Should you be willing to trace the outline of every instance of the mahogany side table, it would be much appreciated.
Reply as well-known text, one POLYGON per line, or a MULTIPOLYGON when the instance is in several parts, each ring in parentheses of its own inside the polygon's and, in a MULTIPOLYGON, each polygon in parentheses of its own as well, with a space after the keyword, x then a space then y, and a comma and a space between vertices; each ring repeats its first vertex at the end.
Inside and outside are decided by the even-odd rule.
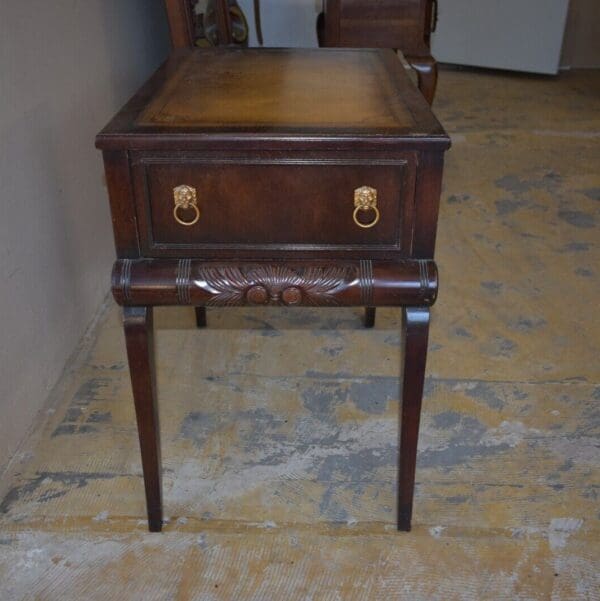
POLYGON ((156 305, 190 305, 198 308, 199 326, 204 324, 203 307, 245 305, 326 306, 365 306, 403 306, 405 335, 398 487, 398 529, 410 531, 418 434, 426 359, 430 308, 437 295, 437 271, 433 259, 444 152, 451 142, 391 50, 258 50, 220 48, 176 51, 98 136, 95 144, 103 150, 117 254, 112 277, 113 295, 124 311, 124 328, 138 427, 150 531, 162 530, 161 468, 158 414, 153 372, 152 311, 156 305))

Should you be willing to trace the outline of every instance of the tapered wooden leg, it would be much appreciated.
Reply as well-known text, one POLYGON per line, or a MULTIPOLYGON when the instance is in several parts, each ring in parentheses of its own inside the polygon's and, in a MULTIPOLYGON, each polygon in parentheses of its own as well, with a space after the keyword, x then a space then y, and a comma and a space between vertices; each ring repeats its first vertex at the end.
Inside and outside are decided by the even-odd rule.
POLYGON ((366 307, 365 310, 365 319, 364 323, 366 328, 373 328, 375 324, 376 312, 376 308, 374 307, 366 307))
POLYGON ((124 327, 131 380, 137 421, 145 488, 149 531, 160 532, 162 528, 161 464, 159 422, 154 379, 153 338, 153 318, 152 307, 124 307, 124 327))
POLYGON ((410 64, 415 70, 417 72, 418 80, 418 85, 420 90, 427 101, 431 105, 434 99, 437 84, 438 74, 438 67, 437 63, 433 57, 427 57, 411 58, 413 57, 407 59, 410 64))
POLYGON ((411 524, 414 490, 419 426, 426 364, 429 323, 429 308, 421 307, 411 307, 404 310, 405 318, 404 323, 405 335, 400 440, 399 473, 398 482, 398 530, 410 532, 411 524))
POLYGON ((200 328, 206 327, 207 323, 206 318, 206 311, 205 307, 195 307, 196 323, 197 327, 200 328))

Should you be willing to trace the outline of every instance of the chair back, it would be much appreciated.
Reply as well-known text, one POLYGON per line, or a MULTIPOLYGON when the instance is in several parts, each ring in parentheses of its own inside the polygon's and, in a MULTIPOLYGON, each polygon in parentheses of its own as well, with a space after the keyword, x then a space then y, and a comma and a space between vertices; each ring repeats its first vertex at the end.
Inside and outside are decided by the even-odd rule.
MULTIPOLYGON (((165 4, 169 25, 172 45, 173 49, 191 47, 195 46, 195 20, 193 12, 193 5, 196 3, 191 0, 165 0, 165 4)), ((231 18, 227 0, 212 0, 215 4, 218 45, 229 45, 233 43, 231 18)))

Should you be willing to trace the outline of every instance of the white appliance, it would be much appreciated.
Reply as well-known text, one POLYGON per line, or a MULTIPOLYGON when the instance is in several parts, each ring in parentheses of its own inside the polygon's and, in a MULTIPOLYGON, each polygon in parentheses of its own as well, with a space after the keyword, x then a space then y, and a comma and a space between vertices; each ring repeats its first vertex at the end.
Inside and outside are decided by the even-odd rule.
POLYGON ((532 72, 555 75, 558 71, 569 0, 438 0, 439 14, 437 29, 432 36, 432 54, 438 61, 454 64, 532 72))

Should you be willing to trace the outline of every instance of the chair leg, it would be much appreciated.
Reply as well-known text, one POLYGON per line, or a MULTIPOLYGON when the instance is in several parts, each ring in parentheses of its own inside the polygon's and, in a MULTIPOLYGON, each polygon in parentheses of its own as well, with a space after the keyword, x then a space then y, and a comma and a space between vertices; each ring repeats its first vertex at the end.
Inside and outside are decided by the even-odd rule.
POLYGON ((429 308, 423 307, 411 307, 404 310, 405 318, 404 322, 405 337, 400 438, 398 488, 398 517, 397 528, 401 531, 410 531, 411 525, 415 480, 415 473, 419 428, 427 352, 429 321, 429 308))
POLYGON ((206 327, 207 323, 206 318, 206 311, 205 307, 195 307, 196 323, 196 324, 198 328, 202 328, 206 327))
POLYGON ((364 322, 366 328, 373 328, 375 324, 376 312, 376 308, 374 307, 366 307, 365 310, 365 318, 364 322))
POLYGON ((437 63, 433 57, 426 57, 412 58, 406 58, 410 64, 415 70, 417 73, 419 89, 429 104, 432 105, 434 98, 437 85, 438 73, 438 67, 437 63))
POLYGON ((160 437, 158 413, 154 379, 153 338, 153 316, 152 307, 124 307, 124 331, 137 421, 145 488, 149 531, 160 532, 162 528, 162 499, 160 437))

